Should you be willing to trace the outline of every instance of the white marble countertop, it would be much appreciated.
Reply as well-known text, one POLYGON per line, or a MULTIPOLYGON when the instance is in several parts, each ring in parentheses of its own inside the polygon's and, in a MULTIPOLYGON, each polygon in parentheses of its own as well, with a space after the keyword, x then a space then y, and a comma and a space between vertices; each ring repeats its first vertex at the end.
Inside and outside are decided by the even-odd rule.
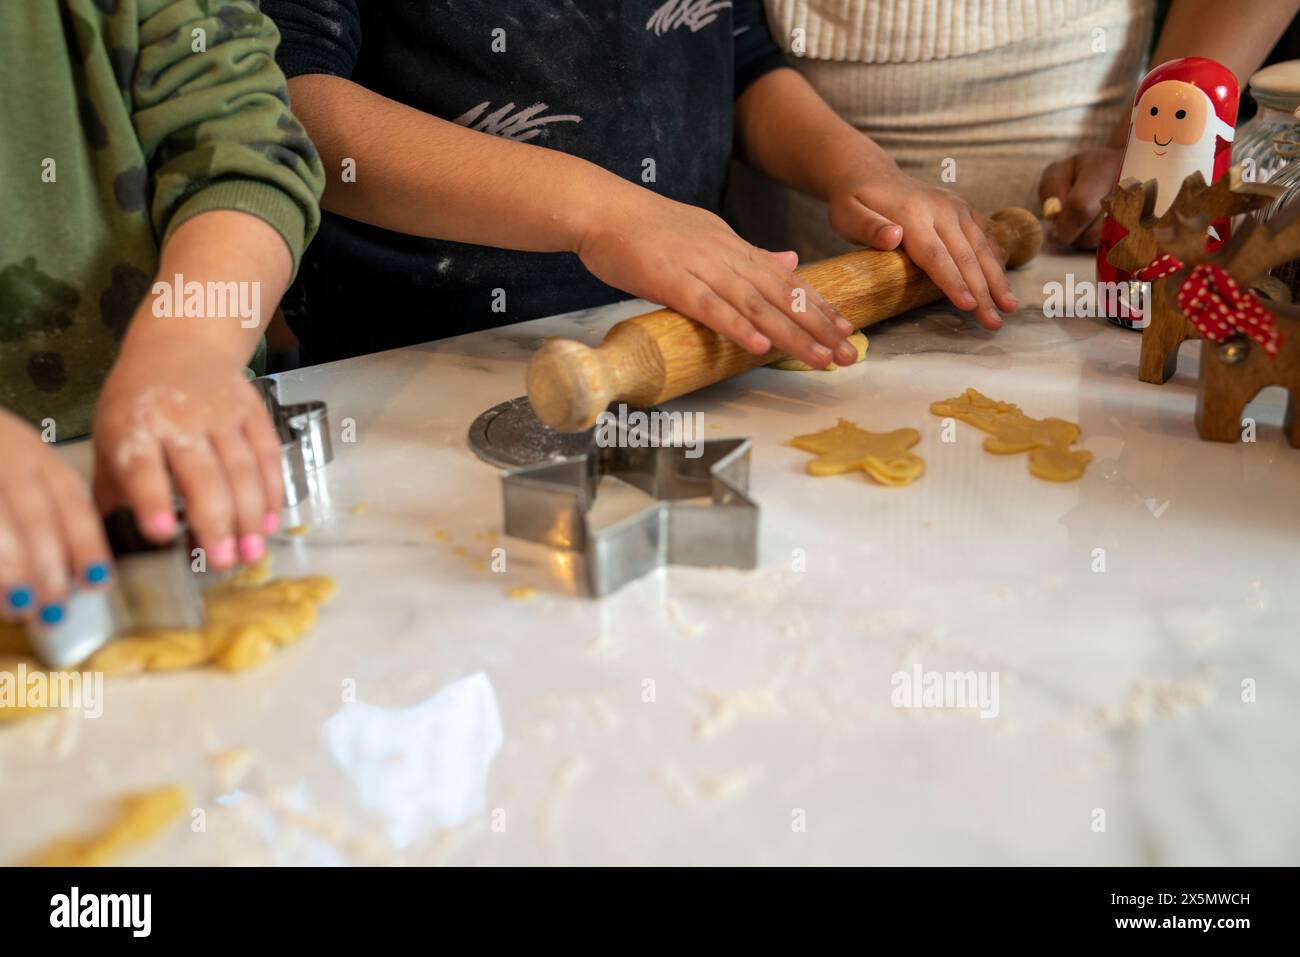
POLYGON ((257 670, 232 676, 207 670, 109 680, 102 718, 66 713, 0 729, 0 862, 12 862, 56 834, 92 827, 120 792, 168 783, 188 784, 205 829, 177 826, 128 863, 663 863, 1248 864, 1300 862, 1300 652, 1300 455, 1281 438, 1281 397, 1267 394, 1248 411, 1261 422, 1255 444, 1201 443, 1193 427, 1196 344, 1185 345, 1178 376, 1163 388, 1136 381, 1138 336, 1089 319, 1044 320, 1041 285, 1088 261, 1046 256, 1014 279, 1025 309, 992 335, 937 305, 873 329, 866 363, 828 376, 760 369, 668 405, 704 413, 708 436, 753 438, 752 491, 763 509, 759 570, 667 568, 597 602, 574 592, 574 561, 539 546, 503 538, 508 568, 500 575, 475 566, 502 525, 498 475, 468 450, 465 430, 482 409, 522 393, 525 362, 544 335, 571 335, 596 343, 610 323, 645 308, 635 302, 305 370, 282 377, 286 399, 326 399, 335 427, 355 419, 357 442, 340 442, 308 534, 275 543, 276 571, 332 574, 341 586, 313 633, 257 670), (995 457, 981 451, 982 434, 961 423, 948 445, 928 404, 970 386, 1038 415, 1078 420, 1095 459, 1081 482, 1055 485, 1029 476, 1024 456, 995 457), (910 488, 881 488, 859 474, 816 480, 788 438, 831 425, 841 415, 873 430, 918 427, 928 473, 910 488), (912 670, 997 674, 998 710, 894 708, 891 676, 912 670), (240 774, 217 755, 247 748, 240 774), (518 585, 537 586, 531 601, 506 597, 518 585), (1257 701, 1242 701, 1245 680, 1254 680, 1257 701))

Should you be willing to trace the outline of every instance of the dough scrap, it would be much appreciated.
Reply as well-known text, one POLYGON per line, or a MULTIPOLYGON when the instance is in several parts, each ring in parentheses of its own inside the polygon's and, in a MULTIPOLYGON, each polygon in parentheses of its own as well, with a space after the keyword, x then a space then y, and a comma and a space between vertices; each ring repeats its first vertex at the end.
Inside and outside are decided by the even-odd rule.
POLYGON ((116 816, 102 830, 87 836, 66 836, 53 841, 24 862, 25 866, 50 867, 84 867, 106 865, 132 847, 152 840, 183 813, 188 803, 188 793, 184 787, 168 786, 153 790, 126 795, 120 800, 116 816))
MULTIPOLYGON (((824 369, 816 369, 801 360, 790 358, 786 358, 769 363, 769 368, 790 371, 810 371, 833 372, 845 367, 832 363, 824 369)), ((857 358, 852 365, 864 362, 868 350, 869 344, 867 337, 862 332, 856 332, 847 337, 847 341, 857 350, 857 358)))
POLYGON ((925 472, 925 461, 907 450, 920 442, 920 434, 916 429, 904 428, 885 433, 875 433, 864 430, 848 420, 840 419, 836 426, 791 439, 787 445, 818 455, 807 464, 808 473, 817 476, 835 475, 859 469, 884 486, 900 486, 909 484, 925 472))
POLYGON ((1017 405, 992 399, 969 387, 962 395, 931 403, 931 414, 960 419, 990 434, 983 443, 984 449, 993 454, 1012 454, 1028 452, 1029 472, 1045 480, 1062 482, 1081 478, 1093 454, 1083 449, 1073 450, 1068 447, 1079 440, 1080 430, 1078 424, 1055 418, 1037 419, 1026 416, 1017 405))
MULTIPOLYGON (((122 634, 74 669, 113 675, 189 668, 207 664, 226 671, 246 670, 265 662, 275 650, 293 643, 314 626, 318 607, 332 596, 336 586, 332 578, 316 576, 299 579, 271 579, 269 564, 265 562, 239 570, 225 581, 204 591, 207 625, 201 630, 154 631, 122 634)), ((15 683, 17 665, 25 662, 28 674, 44 669, 32 657, 24 629, 18 624, 0 623, 0 672, 10 672, 15 683)), ((0 721, 25 717, 49 708, 32 707, 10 708, 0 705, 0 721)))
POLYGON ((119 637, 92 656, 79 668, 111 675, 188 668, 209 663, 226 671, 241 671, 260 665, 278 648, 291 644, 314 626, 318 606, 331 597, 335 589, 332 578, 310 577, 301 579, 281 579, 250 585, 231 580, 208 590, 204 595, 207 623, 201 631, 159 631, 119 637))

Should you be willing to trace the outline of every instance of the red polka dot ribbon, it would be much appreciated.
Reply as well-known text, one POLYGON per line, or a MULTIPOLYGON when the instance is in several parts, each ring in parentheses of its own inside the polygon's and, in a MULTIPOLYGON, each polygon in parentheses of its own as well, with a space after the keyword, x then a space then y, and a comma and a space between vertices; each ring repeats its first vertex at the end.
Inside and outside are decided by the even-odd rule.
MULTIPOLYGON (((1238 333, 1243 333, 1260 344, 1269 356, 1275 356, 1282 340, 1273 314, 1262 305, 1253 293, 1241 289, 1236 281, 1220 266, 1204 262, 1193 268, 1178 290, 1177 302, 1184 315, 1198 330, 1204 338, 1214 342, 1222 342, 1238 333)), ((1168 253, 1160 255, 1133 275, 1138 281, 1152 281, 1170 276, 1184 268, 1184 263, 1168 253)))
POLYGON ((1184 264, 1174 256, 1167 253, 1155 258, 1146 266, 1136 272, 1133 277, 1140 281, 1152 281, 1172 275, 1184 268, 1184 264))
POLYGON ((1176 301, 1186 317, 1200 332, 1204 338, 1214 342, 1222 342, 1240 332, 1259 343, 1270 357, 1276 355, 1282 339, 1273 314, 1263 306, 1253 293, 1241 289, 1235 279, 1218 265, 1203 263, 1193 268, 1179 288, 1176 301))

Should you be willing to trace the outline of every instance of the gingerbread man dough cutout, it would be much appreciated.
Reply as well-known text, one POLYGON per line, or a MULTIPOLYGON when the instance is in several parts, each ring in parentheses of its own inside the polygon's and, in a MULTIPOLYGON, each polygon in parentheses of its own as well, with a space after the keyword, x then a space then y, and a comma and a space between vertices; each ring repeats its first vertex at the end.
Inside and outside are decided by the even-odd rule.
POLYGON ((989 433, 983 444, 984 449, 993 454, 1029 453, 1029 471, 1037 477, 1051 481, 1071 481, 1081 477, 1092 457, 1087 450, 1073 450, 1068 447, 1078 440, 1081 431, 1077 424, 1055 418, 1037 419, 1026 416, 1017 405, 992 399, 969 387, 962 395, 932 403, 931 412, 936 415, 957 418, 989 433))

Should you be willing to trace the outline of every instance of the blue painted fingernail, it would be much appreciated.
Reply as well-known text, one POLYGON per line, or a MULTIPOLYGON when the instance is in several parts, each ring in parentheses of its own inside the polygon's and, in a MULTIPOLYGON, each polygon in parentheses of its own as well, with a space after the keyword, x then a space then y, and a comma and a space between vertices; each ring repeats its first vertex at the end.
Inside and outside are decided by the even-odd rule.
POLYGON ((85 578, 88 583, 94 585, 102 583, 109 577, 109 570, 107 565, 101 562, 95 562, 85 569, 85 578))
POLYGON ((64 612, 62 605, 58 604, 50 604, 41 609, 40 616, 42 622, 49 625, 58 624, 63 618, 64 612))
POLYGON ((26 608, 31 604, 32 598, 32 592, 27 587, 16 587, 9 592, 8 601, 11 608, 15 610, 22 610, 26 608))

